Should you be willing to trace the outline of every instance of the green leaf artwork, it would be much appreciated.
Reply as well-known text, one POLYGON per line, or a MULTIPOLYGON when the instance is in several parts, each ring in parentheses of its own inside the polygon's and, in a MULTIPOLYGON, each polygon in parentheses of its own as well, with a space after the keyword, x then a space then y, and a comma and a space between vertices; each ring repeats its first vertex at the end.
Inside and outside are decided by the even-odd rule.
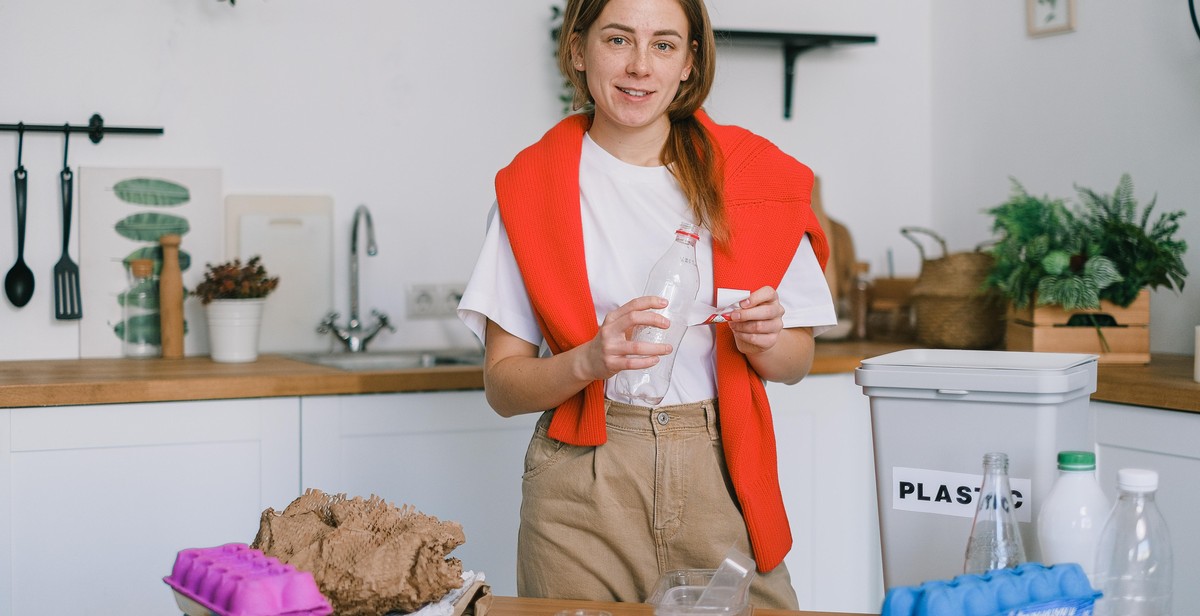
POLYGON ((115 325, 114 332, 119 339, 141 344, 152 344, 157 345, 161 344, 160 314, 154 313, 134 316, 127 321, 121 321, 115 325), (125 338, 128 329, 130 338, 125 338))
MULTIPOLYGON (((135 316, 129 319, 129 327, 133 337, 129 342, 161 345, 161 327, 160 314, 156 312, 135 316)), ((120 321, 113 328, 114 333, 118 339, 125 340, 126 321, 120 321)), ((184 333, 188 333, 187 320, 184 324, 184 333)))
MULTIPOLYGON (((178 182, 147 175, 123 178, 112 185, 113 195, 129 206, 124 206, 124 212, 134 212, 117 221, 113 226, 114 231, 121 237, 141 244, 121 260, 127 272, 135 259, 148 259, 152 261, 154 278, 139 284, 139 288, 123 290, 115 295, 116 304, 126 308, 135 307, 149 313, 128 317, 111 327, 117 339, 125 340, 128 334, 131 342, 161 345, 161 332, 157 276, 162 272, 163 251, 159 243, 162 236, 172 234, 183 236, 189 233, 191 227, 187 214, 192 197, 189 187, 178 182), (139 291, 150 290, 150 295, 138 297, 139 291), (165 208, 177 208, 171 213, 166 213, 165 208)), ((179 250, 179 266, 181 271, 189 270, 193 258, 187 251, 179 250)), ((183 333, 188 332, 186 319, 183 333)))
POLYGON ((157 242, 162 235, 169 234, 185 235, 190 228, 187 219, 177 216, 155 212, 141 212, 127 217, 117 222, 115 226, 116 232, 122 236, 135 241, 157 242))
POLYGON ((147 178, 132 178, 117 183, 113 189, 118 198, 128 203, 139 205, 158 207, 171 207, 181 205, 188 202, 190 198, 189 190, 183 186, 166 180, 147 178))
MULTIPOLYGON (((162 257, 162 250, 161 246, 149 246, 138 248, 122 260, 126 268, 130 267, 133 260, 138 259, 148 259, 154 262, 153 274, 157 276, 161 273, 162 257)), ((181 271, 185 272, 189 269, 191 260, 190 254, 180 248, 179 253, 179 262, 181 271)))
POLYGON ((1058 8, 1057 4, 1057 0, 1037 0, 1039 5, 1043 5, 1047 7, 1048 11, 1044 19, 1045 23, 1049 24, 1054 21, 1057 17, 1056 13, 1058 8))

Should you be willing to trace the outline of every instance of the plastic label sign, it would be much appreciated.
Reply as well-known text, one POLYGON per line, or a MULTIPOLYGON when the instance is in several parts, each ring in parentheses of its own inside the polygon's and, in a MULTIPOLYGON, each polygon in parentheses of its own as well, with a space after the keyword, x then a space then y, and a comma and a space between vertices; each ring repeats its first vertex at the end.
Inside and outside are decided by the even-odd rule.
MULTIPOLYGON (((973 518, 978 506, 978 493, 983 480, 982 474, 959 473, 902 467, 893 467, 891 482, 891 508, 895 510, 973 518)), ((1010 477, 1009 481, 1012 494, 1012 501, 1001 500, 1000 506, 1011 506, 1015 511, 1019 522, 1031 522, 1031 479, 1010 477)))

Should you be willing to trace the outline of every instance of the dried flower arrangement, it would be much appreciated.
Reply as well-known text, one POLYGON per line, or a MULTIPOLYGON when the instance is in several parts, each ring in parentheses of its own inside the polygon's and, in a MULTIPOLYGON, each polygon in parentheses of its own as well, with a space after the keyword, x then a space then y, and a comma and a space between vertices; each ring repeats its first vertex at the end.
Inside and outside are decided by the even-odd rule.
POLYGON ((216 299, 247 299, 264 298, 277 288, 279 281, 279 277, 270 277, 261 263, 261 256, 256 255, 243 265, 238 258, 217 265, 207 264, 203 280, 190 294, 200 298, 203 304, 207 304, 216 299))

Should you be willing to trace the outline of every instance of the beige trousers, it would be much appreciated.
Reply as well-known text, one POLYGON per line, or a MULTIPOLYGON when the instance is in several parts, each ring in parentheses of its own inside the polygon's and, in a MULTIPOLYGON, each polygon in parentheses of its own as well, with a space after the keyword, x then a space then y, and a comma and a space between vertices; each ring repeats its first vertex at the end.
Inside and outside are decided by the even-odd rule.
MULTIPOLYGON (((725 465, 715 401, 654 408, 633 406, 607 401, 607 443, 597 447, 570 446, 546 436, 553 410, 540 417, 526 454, 518 548, 518 593, 522 596, 633 602, 645 602, 662 573, 677 569, 716 569, 731 546, 752 555, 745 523, 736 502, 725 465)), ((785 564, 766 574, 759 573, 751 589, 751 601, 756 608, 797 609, 798 604, 785 564)))

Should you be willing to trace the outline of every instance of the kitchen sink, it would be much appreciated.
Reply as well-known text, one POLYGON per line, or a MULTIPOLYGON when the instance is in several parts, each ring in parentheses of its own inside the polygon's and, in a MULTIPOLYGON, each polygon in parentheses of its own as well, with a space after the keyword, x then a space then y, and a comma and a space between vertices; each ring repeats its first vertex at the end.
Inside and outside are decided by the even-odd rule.
POLYGON ((401 351, 371 351, 356 353, 342 352, 288 354, 289 358, 304 362, 350 371, 385 371, 446 366, 478 366, 483 364, 483 354, 481 350, 435 350, 431 351, 413 350, 401 351))

